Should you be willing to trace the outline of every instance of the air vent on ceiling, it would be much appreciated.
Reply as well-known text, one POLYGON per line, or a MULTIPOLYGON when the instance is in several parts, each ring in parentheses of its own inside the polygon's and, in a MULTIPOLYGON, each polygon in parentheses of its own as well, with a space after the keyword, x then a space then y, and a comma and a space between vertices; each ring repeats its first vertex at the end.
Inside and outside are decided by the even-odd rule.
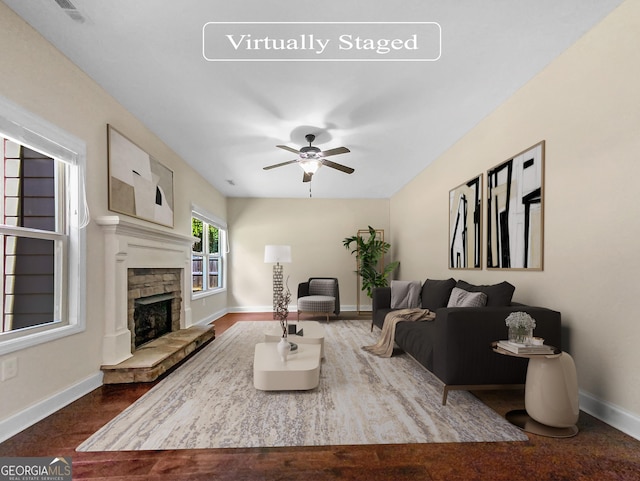
POLYGON ((79 23, 85 23, 86 19, 69 0, 54 0, 65 12, 71 19, 79 23))
POLYGON ((76 10, 76 8, 70 1, 66 0, 55 0, 58 5, 62 8, 65 9, 76 10))

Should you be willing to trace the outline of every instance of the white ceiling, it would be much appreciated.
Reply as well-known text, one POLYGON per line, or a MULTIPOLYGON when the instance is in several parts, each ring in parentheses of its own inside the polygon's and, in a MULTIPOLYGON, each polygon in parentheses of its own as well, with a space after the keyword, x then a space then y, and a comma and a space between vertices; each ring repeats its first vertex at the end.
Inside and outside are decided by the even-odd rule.
POLYGON ((302 171, 295 164, 267 171, 262 167, 294 159, 295 155, 274 147, 280 143, 296 148, 305 145, 304 134, 317 133, 316 145, 324 150, 344 145, 352 151, 330 159, 356 169, 351 175, 324 167, 314 176, 311 186, 314 198, 389 198, 619 4, 623 0, 327 0, 70 0, 86 21, 75 21, 53 0, 2 0, 13 9, 138 118, 224 195, 235 197, 309 197, 309 184, 302 184, 302 171), (438 22, 442 32, 442 56, 435 62, 207 62, 203 56, 203 26, 208 22, 438 22))

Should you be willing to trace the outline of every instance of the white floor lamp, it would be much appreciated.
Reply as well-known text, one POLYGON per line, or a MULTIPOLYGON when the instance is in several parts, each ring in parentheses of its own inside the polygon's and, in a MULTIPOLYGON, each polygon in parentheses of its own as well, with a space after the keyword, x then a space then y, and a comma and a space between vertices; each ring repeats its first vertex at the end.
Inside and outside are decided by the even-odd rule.
POLYGON ((292 263, 291 251, 291 247, 287 245, 266 245, 265 248, 264 263, 274 263, 273 270, 273 315, 275 320, 278 301, 282 295, 283 291, 283 268, 282 263, 292 263))

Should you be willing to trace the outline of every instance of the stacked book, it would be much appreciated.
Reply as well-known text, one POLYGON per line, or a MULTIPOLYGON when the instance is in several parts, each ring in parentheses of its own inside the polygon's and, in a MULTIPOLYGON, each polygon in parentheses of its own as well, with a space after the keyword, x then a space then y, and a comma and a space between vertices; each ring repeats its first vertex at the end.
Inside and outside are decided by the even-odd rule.
POLYGON ((554 354, 554 348, 548 345, 528 345, 511 342, 507 340, 502 340, 497 343, 498 347, 507 351, 517 354, 554 354))

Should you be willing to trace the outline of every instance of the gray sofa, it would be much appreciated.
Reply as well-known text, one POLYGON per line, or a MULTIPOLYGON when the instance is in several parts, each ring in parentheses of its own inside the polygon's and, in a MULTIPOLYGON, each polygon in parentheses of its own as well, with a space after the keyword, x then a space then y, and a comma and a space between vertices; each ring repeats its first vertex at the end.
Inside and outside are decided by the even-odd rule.
MULTIPOLYGON (((547 308, 531 306, 511 302, 515 286, 505 282, 494 285, 473 285, 463 281, 450 280, 426 280, 422 286, 420 302, 422 308, 427 308, 437 313, 434 321, 400 322, 396 325, 395 338, 396 345, 444 382, 443 404, 446 404, 448 392, 455 389, 473 390, 502 388, 524 385, 526 378, 527 360, 495 353, 491 348, 491 342, 507 338, 508 331, 505 321, 510 312, 521 311, 529 313, 536 321, 535 335, 544 338, 546 343, 562 349, 561 336, 561 313, 547 308), (446 307, 454 286, 469 292, 484 292, 487 298, 485 307, 446 307)), ((391 287, 375 288, 372 294, 373 308, 373 325, 382 328, 386 314, 394 310, 391 306, 391 287)))

